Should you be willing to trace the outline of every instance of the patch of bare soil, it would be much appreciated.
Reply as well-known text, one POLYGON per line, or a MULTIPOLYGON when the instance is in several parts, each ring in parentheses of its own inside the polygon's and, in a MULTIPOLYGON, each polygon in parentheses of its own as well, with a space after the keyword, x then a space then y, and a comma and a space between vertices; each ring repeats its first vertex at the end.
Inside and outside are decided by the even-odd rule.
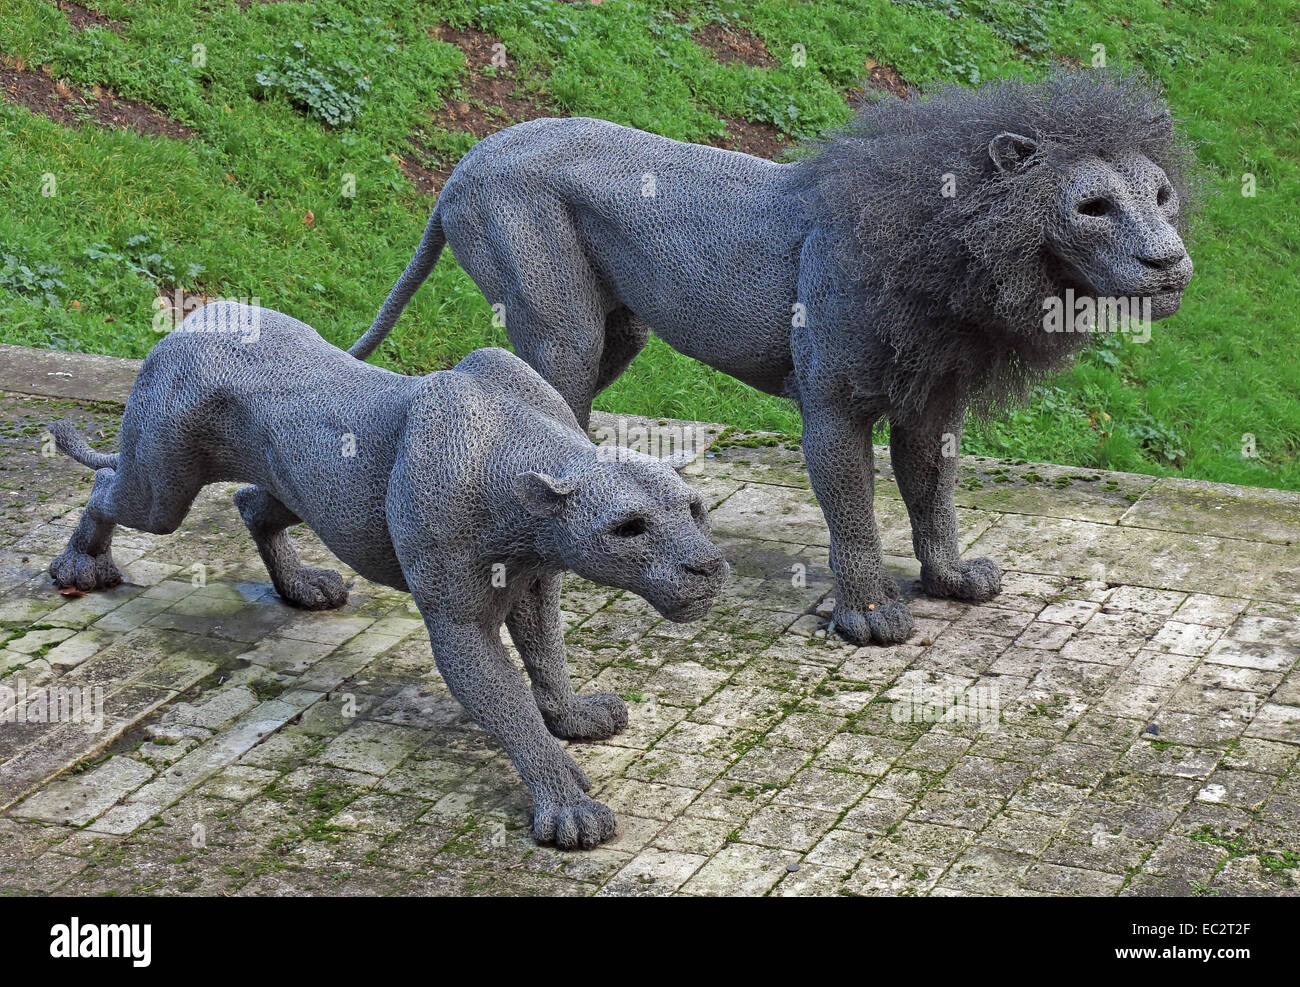
POLYGON ((159 288, 154 303, 154 311, 164 313, 168 329, 175 329, 186 317, 212 301, 217 300, 216 296, 209 294, 206 288, 196 284, 192 291, 179 286, 164 286, 159 288))
POLYGON ((38 70, 26 67, 21 61, 6 57, 0 64, 0 94, 8 101, 20 103, 35 112, 64 125, 75 126, 86 120, 100 126, 135 130, 143 135, 182 139, 192 136, 193 130, 142 102, 117 96, 95 84, 83 91, 64 80, 52 78, 45 69, 38 70))
POLYGON ((404 155, 391 155, 421 195, 425 197, 436 197, 454 169, 454 164, 446 162, 430 149, 423 139, 423 131, 417 130, 416 134, 408 138, 408 148, 404 155))
POLYGON ((75 30, 85 30, 96 27, 103 27, 119 33, 123 27, 120 23, 111 20, 102 14, 77 3, 73 3, 68 0, 56 0, 56 6, 65 13, 70 24, 75 30))
POLYGON ((850 107, 856 110, 868 92, 881 92, 907 100, 913 91, 912 87, 906 82, 895 68, 867 59, 864 68, 866 75, 864 79, 864 87, 851 93, 848 99, 850 107))
MULTIPOLYGON (((442 130, 464 132, 481 139, 514 123, 557 115, 555 111, 533 96, 516 94, 517 82, 507 53, 497 37, 473 28, 458 28, 442 25, 429 29, 430 36, 457 46, 465 56, 469 70, 460 90, 430 115, 430 123, 442 130), (495 64, 495 73, 485 74, 483 70, 495 64)), ((439 191, 454 167, 454 163, 443 160, 429 148, 420 130, 409 138, 407 151, 396 159, 406 175, 423 195, 434 195, 439 191)))
POLYGON ((533 96, 515 94, 516 82, 507 52, 495 36, 472 28, 459 29, 444 25, 429 30, 430 36, 457 45, 465 56, 470 71, 463 84, 463 94, 447 101, 442 109, 434 114, 433 122, 445 130, 469 132, 480 139, 513 123, 556 115, 553 110, 533 96), (483 70, 504 58, 504 65, 497 67, 493 75, 484 74, 483 70))
POLYGON ((716 22, 710 22, 696 29, 693 36, 696 43, 710 51, 718 61, 725 63, 739 63, 754 67, 774 68, 778 63, 769 52, 761 38, 742 27, 728 27, 716 22))
POLYGON ((773 160, 795 143, 784 136, 778 128, 769 123, 752 121, 741 118, 725 118, 727 126, 727 136, 712 143, 717 146, 773 160))

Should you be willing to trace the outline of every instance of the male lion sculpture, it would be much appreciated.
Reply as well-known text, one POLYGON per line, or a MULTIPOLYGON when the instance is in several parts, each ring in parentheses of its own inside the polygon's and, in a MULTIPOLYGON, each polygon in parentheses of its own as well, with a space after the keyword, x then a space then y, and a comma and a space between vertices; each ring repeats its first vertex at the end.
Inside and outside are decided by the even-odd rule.
POLYGON ((447 244, 490 302, 503 304, 507 331, 517 352, 555 386, 584 425, 594 396, 626 368, 654 331, 673 347, 763 391, 795 400, 804 419, 803 444, 810 478, 829 525, 838 596, 832 625, 853 642, 905 640, 912 616, 884 567, 872 506, 874 422, 889 420, 892 466, 911 520, 923 592, 981 602, 1000 591, 1001 570, 989 559, 961 560, 953 496, 957 445, 969 406, 989 410, 1083 346, 1086 333, 1045 331, 1044 303, 1061 297, 1144 298, 1154 319, 1175 313, 1193 269, 1179 232, 1193 189, 1193 157, 1156 92, 1141 79, 1085 70, 1056 74, 1039 83, 1005 80, 972 90, 949 86, 924 99, 881 98, 864 105, 849 126, 822 139, 809 156, 791 165, 679 142, 593 119, 544 119, 513 126, 482 141, 466 155, 445 185, 416 253, 371 326, 350 352, 363 359, 380 343, 447 244))
POLYGON ((299 321, 269 310, 217 302, 194 313, 150 351, 127 403, 118 454, 97 453, 63 422, 50 427, 60 449, 97 471, 90 501, 66 549, 49 567, 57 586, 90 590, 122 581, 110 553, 115 524, 163 534, 176 530, 202 486, 215 481, 247 481, 234 498, 280 596, 310 610, 345 604, 348 591, 338 573, 302 565, 285 530, 304 520, 336 555, 370 580, 411 593, 425 620, 438 670, 471 717, 501 743, 532 793, 535 839, 568 848, 594 846, 614 834, 612 810, 589 797, 587 776, 555 738, 603 739, 627 726, 627 706, 613 693, 577 697, 567 672, 559 603, 561 573, 567 568, 597 582, 639 593, 671 621, 690 621, 705 615, 728 570, 720 551, 710 540, 705 504, 668 463, 637 454, 612 455, 593 446, 560 396, 525 363, 503 349, 476 350, 451 370, 408 378, 353 360, 299 321), (499 637, 504 620, 531 679, 531 697, 499 637))

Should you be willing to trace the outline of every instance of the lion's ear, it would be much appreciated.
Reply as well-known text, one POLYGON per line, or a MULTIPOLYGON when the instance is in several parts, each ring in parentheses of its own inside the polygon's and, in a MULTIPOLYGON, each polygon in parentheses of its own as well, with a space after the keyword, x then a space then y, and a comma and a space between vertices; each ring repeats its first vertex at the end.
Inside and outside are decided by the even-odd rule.
POLYGON ((1038 144, 1030 138, 1010 132, 1003 132, 996 135, 990 142, 988 147, 989 155, 999 171, 1012 172, 1022 169, 1038 148, 1038 144))

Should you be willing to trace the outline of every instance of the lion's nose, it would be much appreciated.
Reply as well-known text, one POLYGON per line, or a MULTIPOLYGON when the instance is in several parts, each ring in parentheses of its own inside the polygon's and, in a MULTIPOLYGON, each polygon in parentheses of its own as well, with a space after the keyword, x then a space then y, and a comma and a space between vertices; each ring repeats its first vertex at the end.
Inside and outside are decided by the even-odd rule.
POLYGON ((725 562, 721 555, 685 563, 683 567, 690 573, 701 576, 712 577, 719 575, 723 570, 725 562))

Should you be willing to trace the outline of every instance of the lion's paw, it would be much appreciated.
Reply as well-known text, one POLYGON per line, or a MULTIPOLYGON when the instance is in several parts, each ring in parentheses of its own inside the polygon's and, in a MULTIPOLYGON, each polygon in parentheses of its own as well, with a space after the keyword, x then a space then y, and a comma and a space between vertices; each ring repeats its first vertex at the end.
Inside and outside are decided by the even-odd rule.
POLYGON ((563 850, 590 849, 610 839, 616 832, 616 820, 613 811, 607 806, 581 793, 561 800, 538 802, 534 809, 533 836, 539 844, 552 844, 563 850))
POLYGON ((957 568, 940 574, 923 569, 921 580, 922 590, 929 596, 956 599, 978 603, 990 600, 1001 591, 1002 570, 992 561, 985 556, 960 562, 957 568))
POLYGON ((828 632, 832 629, 854 644, 864 645, 871 643, 882 645, 890 645, 904 642, 913 628, 913 618, 905 603, 898 600, 890 600, 866 610, 854 610, 837 603, 828 632))
POLYGON ((94 556, 68 548, 52 561, 48 570, 54 582, 60 589, 73 588, 85 592, 113 587, 121 583, 123 579, 109 552, 94 556))
POLYGON ((289 603, 310 610, 336 609, 345 605, 348 598, 348 590, 341 575, 335 571, 303 566, 276 584, 277 592, 289 603))
POLYGON ((576 697, 559 715, 543 716, 549 731, 556 737, 572 740, 601 740, 614 736, 628 725, 628 710, 625 702, 617 694, 605 692, 589 696, 576 697))

